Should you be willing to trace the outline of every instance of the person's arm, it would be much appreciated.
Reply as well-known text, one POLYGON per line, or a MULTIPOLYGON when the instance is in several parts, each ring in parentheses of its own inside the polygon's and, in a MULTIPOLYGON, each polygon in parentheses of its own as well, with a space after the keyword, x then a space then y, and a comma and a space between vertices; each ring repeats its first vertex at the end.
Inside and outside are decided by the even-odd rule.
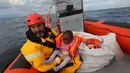
POLYGON ((60 57, 61 53, 60 50, 55 50, 52 54, 48 60, 44 61, 44 64, 48 64, 52 63, 55 59, 55 58, 58 54, 60 57))
POLYGON ((53 29, 50 30, 54 33, 55 36, 58 36, 58 33, 53 29))
POLYGON ((64 60, 59 66, 55 67, 54 68, 55 73, 56 72, 63 68, 66 64, 67 66, 67 64, 71 59, 70 55, 69 57, 68 55, 64 60))
MULTIPOLYGON (((46 64, 48 65, 42 63, 46 60, 44 54, 45 53, 43 53, 39 50, 38 49, 40 48, 30 46, 29 48, 26 44, 26 46, 24 46, 21 50, 22 53, 28 62, 35 68, 41 72, 46 72, 52 69, 56 66, 57 63, 58 65, 58 58, 57 61, 55 60, 50 64, 46 64), (30 48, 31 48, 31 49, 30 50, 30 48)), ((60 61, 59 60, 59 62, 60 62, 60 61)))

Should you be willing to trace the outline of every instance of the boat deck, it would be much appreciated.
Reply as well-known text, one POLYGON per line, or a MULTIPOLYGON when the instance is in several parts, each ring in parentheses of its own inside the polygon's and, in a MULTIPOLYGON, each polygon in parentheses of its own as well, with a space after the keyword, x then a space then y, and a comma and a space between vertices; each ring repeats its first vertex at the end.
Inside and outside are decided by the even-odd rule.
POLYGON ((130 56, 125 55, 122 59, 118 61, 114 59, 112 61, 110 64, 102 69, 99 70, 95 72, 91 72, 94 73, 130 73, 130 56))
MULTIPOLYGON (((126 55, 122 58, 122 59, 117 61, 116 59, 115 61, 115 58, 112 60, 110 64, 103 68, 95 72, 90 72, 93 73, 130 73, 130 56, 126 55)), ((14 55, 15 57, 18 52, 19 54, 19 51, 16 53, 13 52, 17 52, 12 50, 7 52, 3 55, 0 55, 1 57, 0 58, 3 58, 1 59, 0 60, 0 65, 1 65, 0 69, 0 73, 4 73, 3 72, 6 67, 6 65, 8 65, 10 63, 11 59, 14 59, 14 55), (13 55, 10 55, 11 54, 13 55), (2 57, 3 56, 5 57, 2 57), (9 58, 6 58, 7 57, 9 58)))

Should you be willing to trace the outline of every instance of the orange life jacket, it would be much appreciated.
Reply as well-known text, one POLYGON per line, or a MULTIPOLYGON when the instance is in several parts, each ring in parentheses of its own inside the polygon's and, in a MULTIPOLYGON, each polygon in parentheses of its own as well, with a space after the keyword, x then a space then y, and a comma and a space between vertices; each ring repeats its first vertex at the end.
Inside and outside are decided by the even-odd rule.
MULTIPOLYGON (((75 56, 75 52, 78 48, 81 42, 80 39, 80 37, 74 35, 74 36, 76 39, 76 40, 73 46, 70 48, 69 53, 72 57, 73 59, 75 56)), ((56 39, 56 45, 60 45, 62 41, 63 35, 63 33, 61 33, 56 39)))
POLYGON ((91 39, 83 39, 82 42, 84 42, 89 49, 93 48, 97 48, 95 49, 100 48, 100 44, 104 43, 98 39, 94 38, 89 38, 91 39))

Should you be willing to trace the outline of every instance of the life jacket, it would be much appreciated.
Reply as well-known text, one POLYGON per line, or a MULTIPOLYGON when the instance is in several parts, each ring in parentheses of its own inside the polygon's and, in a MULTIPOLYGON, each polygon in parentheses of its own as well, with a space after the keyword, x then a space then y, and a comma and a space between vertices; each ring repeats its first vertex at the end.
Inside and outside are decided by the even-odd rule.
POLYGON ((50 39, 55 39, 57 35, 57 33, 53 32, 55 31, 47 27, 45 27, 45 31, 47 31, 43 34, 46 34, 41 38, 36 36, 31 30, 30 28, 26 33, 27 38, 31 41, 42 45, 47 46, 54 49, 55 47, 56 49, 56 43, 50 39), (43 38, 43 39, 42 40, 42 38, 43 38))
POLYGON ((100 39, 93 38, 89 38, 91 39, 85 39, 82 41, 85 45, 86 43, 86 46, 90 49, 94 48, 97 49, 101 47, 100 45, 104 42, 102 41, 98 40, 100 39))
POLYGON ((54 40, 57 35, 53 30, 46 27, 45 26, 45 31, 47 31, 43 34, 45 34, 44 36, 40 38, 41 37, 38 37, 34 34, 33 33, 30 29, 26 32, 26 35, 28 39, 26 43, 25 43, 21 49, 21 53, 23 54, 25 58, 33 67, 42 72, 45 72, 49 70, 55 66, 56 64, 55 60, 54 63, 53 61, 50 65, 46 65, 42 63, 46 60, 46 59, 50 57, 50 56, 54 50, 56 46, 55 42, 54 40))
MULTIPOLYGON (((79 46, 81 42, 80 39, 80 37, 74 35, 74 36, 76 39, 76 40, 73 46, 70 48, 69 53, 72 57, 73 59, 75 57, 75 53, 79 46)), ((56 37, 56 45, 61 45, 62 40, 63 36, 63 33, 60 34, 60 35, 56 37)))

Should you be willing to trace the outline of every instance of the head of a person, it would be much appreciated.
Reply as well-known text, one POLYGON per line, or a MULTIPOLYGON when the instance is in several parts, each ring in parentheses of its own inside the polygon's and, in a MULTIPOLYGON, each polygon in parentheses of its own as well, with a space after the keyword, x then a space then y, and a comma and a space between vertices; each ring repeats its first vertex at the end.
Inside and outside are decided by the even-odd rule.
POLYGON ((26 23, 29 28, 37 37, 41 37, 45 35, 44 33, 45 31, 45 25, 44 20, 40 14, 36 13, 32 13, 28 15, 26 19, 26 23))
POLYGON ((66 30, 63 34, 63 40, 64 44, 68 44, 72 42, 73 38, 73 34, 71 30, 66 30))

